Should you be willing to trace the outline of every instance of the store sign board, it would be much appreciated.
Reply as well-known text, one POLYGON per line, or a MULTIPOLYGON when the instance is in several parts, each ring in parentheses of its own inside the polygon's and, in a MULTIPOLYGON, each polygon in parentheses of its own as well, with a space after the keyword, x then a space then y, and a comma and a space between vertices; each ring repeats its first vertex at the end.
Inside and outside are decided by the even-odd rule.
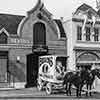
POLYGON ((25 43, 29 44, 27 43, 33 43, 29 40, 24 39, 12 38, 11 38, 9 41, 9 43, 16 44, 27 44, 25 43))
POLYGON ((47 46, 43 46, 39 45, 41 46, 33 46, 32 50, 33 48, 33 52, 48 52, 48 47, 47 46))

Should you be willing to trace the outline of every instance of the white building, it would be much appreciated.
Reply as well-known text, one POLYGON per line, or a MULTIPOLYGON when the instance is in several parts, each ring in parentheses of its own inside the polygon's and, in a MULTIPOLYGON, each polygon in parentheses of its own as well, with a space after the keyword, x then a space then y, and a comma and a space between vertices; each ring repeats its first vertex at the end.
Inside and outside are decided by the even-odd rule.
MULTIPOLYGON (((96 11, 90 6, 84 3, 85 4, 83 4, 77 8, 75 12, 74 12, 72 17, 71 19, 64 22, 64 26, 67 36, 67 53, 69 57, 68 60, 68 69, 72 70, 76 70, 76 68, 80 66, 83 67, 87 68, 100 67, 100 21, 99 10, 98 12, 96 11)), ((98 82, 99 80, 95 80, 98 81, 95 83, 100 85, 100 82, 98 82)))

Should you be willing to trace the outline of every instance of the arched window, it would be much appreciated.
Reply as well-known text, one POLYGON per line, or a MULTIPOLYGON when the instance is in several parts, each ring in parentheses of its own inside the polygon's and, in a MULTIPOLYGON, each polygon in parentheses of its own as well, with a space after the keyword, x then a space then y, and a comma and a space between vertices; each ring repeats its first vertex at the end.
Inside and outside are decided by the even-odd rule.
POLYGON ((82 61, 88 61, 86 62, 92 61, 90 62, 94 61, 98 61, 99 59, 99 58, 96 54, 88 52, 82 54, 78 57, 77 61, 79 62, 82 61))
POLYGON ((36 23, 35 22, 33 29, 33 44, 36 45, 46 45, 46 29, 45 24, 44 24, 40 22, 36 23))

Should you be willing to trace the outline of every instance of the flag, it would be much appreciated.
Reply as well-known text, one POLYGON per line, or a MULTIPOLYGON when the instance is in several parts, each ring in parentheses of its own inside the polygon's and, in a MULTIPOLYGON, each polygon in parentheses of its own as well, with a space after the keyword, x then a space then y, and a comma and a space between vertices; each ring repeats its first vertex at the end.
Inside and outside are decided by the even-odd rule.
POLYGON ((92 24, 91 29, 91 33, 94 34, 94 28, 96 20, 96 17, 94 16, 92 16, 92 24))
POLYGON ((96 21, 96 17, 94 16, 92 16, 92 20, 93 22, 92 27, 94 27, 96 21))
POLYGON ((82 34, 86 33, 85 32, 85 28, 87 20, 87 15, 84 15, 84 20, 82 28, 82 34))

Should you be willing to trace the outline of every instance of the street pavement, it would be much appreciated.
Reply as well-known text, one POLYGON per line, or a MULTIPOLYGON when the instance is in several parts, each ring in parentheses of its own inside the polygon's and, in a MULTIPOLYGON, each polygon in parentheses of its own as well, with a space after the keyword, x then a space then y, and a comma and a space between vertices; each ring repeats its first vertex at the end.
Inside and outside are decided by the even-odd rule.
POLYGON ((52 94, 51 95, 47 95, 45 91, 38 91, 37 88, 26 88, 22 89, 14 89, 0 90, 0 100, 13 100, 11 99, 16 100, 45 100, 43 99, 48 100, 56 100, 54 99, 61 100, 67 100, 65 99, 72 100, 85 100, 83 99, 87 100, 85 99, 89 100, 93 100, 100 99, 100 93, 96 93, 91 96, 93 97, 86 97, 84 93, 82 93, 82 98, 79 98, 75 97, 75 90, 72 90, 72 96, 66 96, 65 92, 63 91, 56 91, 52 94))

